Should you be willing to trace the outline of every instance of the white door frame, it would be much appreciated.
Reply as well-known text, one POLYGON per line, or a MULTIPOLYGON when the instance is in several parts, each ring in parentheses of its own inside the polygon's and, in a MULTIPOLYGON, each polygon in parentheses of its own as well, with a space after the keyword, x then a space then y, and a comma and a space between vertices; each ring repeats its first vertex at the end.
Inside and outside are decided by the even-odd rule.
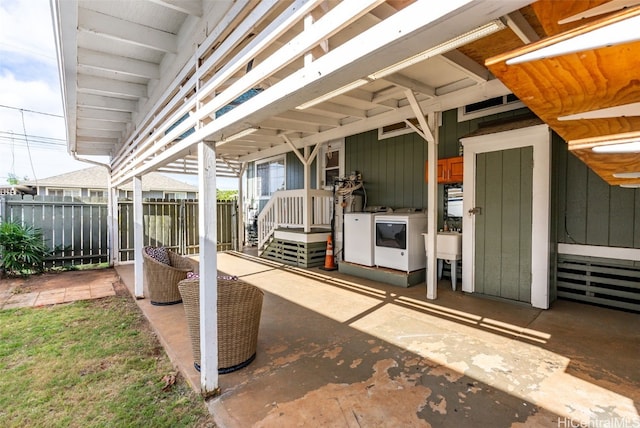
POLYGON ((533 188, 532 215, 531 306, 548 310, 549 304, 550 213, 550 180, 551 158, 550 131, 547 125, 537 125, 531 127, 461 139, 464 149, 463 232, 463 264, 462 289, 466 292, 475 292, 475 215, 468 213, 476 206, 475 197, 476 155, 482 153, 533 146, 533 188))

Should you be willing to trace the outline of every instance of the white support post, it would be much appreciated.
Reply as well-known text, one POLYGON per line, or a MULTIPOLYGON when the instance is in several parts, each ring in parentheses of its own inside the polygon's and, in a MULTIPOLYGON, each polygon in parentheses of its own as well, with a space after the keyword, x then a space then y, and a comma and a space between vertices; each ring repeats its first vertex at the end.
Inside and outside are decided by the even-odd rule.
POLYGON ((427 177, 428 181, 427 210, 427 227, 426 254, 431 255, 427 257, 426 270, 426 295, 427 299, 435 300, 437 297, 437 259, 435 256, 437 252, 437 198, 438 194, 437 175, 438 149, 437 149, 439 140, 438 125, 438 112, 429 113, 427 120, 415 96, 411 90, 407 89, 405 93, 415 115, 422 129, 422 133, 418 133, 427 141, 428 151, 428 170, 427 177))
POLYGON ((312 214, 313 204, 310 193, 311 179, 311 162, 309 159, 309 146, 304 146, 304 156, 305 160, 303 164, 304 170, 304 200, 303 221, 304 233, 310 233, 311 229, 312 214))
POLYGON ((243 177, 244 173, 247 167, 247 163, 243 162, 241 166, 240 170, 238 174, 238 190, 239 188, 238 197, 238 234, 237 232, 238 240, 238 251, 242 252, 244 248, 245 242, 245 229, 244 206, 244 200, 243 177))
POLYGON ((304 207, 303 212, 303 229, 305 233, 309 233, 311 230, 311 218, 313 207, 313 202, 310 195, 311 177, 311 165, 318 152, 319 143, 313 151, 314 152, 309 153, 310 147, 305 145, 303 149, 304 151, 302 155, 296 147, 286 135, 282 135, 282 137, 285 141, 292 149, 303 165, 304 171, 303 179, 304 177, 304 190, 303 203, 304 207))
POLYGON ((109 266, 116 266, 119 262, 119 239, 118 216, 118 197, 117 188, 112 185, 111 179, 109 179, 108 192, 108 198, 107 202, 108 206, 108 230, 109 260, 109 266))
POLYGON ((429 114, 429 130, 425 133, 431 133, 433 139, 428 142, 428 193, 427 202, 428 206, 427 221, 427 231, 428 235, 427 244, 427 254, 433 255, 427 258, 426 279, 427 288, 426 293, 427 299, 433 300, 437 298, 437 260, 435 256, 437 253, 437 203, 438 187, 437 183, 438 141, 437 116, 439 112, 429 114))
POLYGON ((201 392, 204 397, 219 395, 218 368, 218 340, 217 319, 218 315, 217 304, 217 230, 216 165, 216 156, 214 147, 204 142, 200 142, 198 148, 199 192, 200 197, 199 206, 200 285, 199 289, 200 297, 200 338, 201 360, 201 392))
POLYGON ((133 179, 133 200, 134 222, 134 258, 135 262, 134 267, 135 284, 134 289, 135 298, 140 299, 144 298, 144 286, 143 263, 142 251, 143 243, 143 217, 142 194, 142 181, 141 176, 136 175, 133 179))

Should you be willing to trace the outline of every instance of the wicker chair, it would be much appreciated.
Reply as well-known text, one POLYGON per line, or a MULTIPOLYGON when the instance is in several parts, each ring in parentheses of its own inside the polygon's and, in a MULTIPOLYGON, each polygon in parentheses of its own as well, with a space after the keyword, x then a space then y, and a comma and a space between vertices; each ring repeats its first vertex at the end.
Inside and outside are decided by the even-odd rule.
MULTIPOLYGON (((218 315, 218 370, 220 374, 229 373, 247 366, 252 362, 256 355, 258 333, 263 299, 263 292, 258 288, 234 277, 218 277, 218 299, 217 303, 218 315)), ((200 321, 199 278, 181 280, 178 286, 183 300, 194 357, 194 367, 200 371, 200 321)))
POLYGON ((180 303, 182 300, 178 288, 178 282, 186 278, 188 273, 194 271, 194 266, 190 259, 181 256, 171 250, 167 250, 169 264, 162 263, 149 254, 154 250, 154 247, 144 247, 143 252, 143 258, 144 274, 150 298, 151 304, 156 305, 170 305, 180 303))

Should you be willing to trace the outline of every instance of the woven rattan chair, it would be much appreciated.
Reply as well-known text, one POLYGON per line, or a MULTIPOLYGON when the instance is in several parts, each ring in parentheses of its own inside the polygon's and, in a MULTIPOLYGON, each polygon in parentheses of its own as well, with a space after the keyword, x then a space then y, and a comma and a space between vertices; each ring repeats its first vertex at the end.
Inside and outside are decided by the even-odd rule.
POLYGON ((166 250, 168 255, 169 264, 162 263, 149 254, 154 247, 144 247, 143 252, 143 268, 149 294, 151 304, 156 305, 170 305, 180 303, 182 300, 178 288, 178 282, 186 278, 188 273, 194 271, 194 266, 190 259, 181 256, 170 250, 166 250))
MULTIPOLYGON (((247 366, 252 362, 256 355, 258 333, 263 299, 263 292, 258 288, 234 277, 218 277, 218 299, 217 303, 218 315, 218 370, 220 374, 229 373, 247 366)), ((182 296, 194 357, 194 367, 200 371, 200 321, 199 278, 181 280, 178 287, 182 296)))

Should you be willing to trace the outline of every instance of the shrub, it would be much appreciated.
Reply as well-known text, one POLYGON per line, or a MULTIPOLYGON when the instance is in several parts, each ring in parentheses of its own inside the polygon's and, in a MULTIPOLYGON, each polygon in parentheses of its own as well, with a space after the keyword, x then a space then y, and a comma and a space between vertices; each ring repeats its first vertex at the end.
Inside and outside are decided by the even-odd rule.
POLYGON ((11 275, 27 275, 40 272, 44 269, 44 259, 51 253, 44 242, 41 231, 30 226, 26 226, 13 222, 4 222, 0 224, 0 269, 11 275))

